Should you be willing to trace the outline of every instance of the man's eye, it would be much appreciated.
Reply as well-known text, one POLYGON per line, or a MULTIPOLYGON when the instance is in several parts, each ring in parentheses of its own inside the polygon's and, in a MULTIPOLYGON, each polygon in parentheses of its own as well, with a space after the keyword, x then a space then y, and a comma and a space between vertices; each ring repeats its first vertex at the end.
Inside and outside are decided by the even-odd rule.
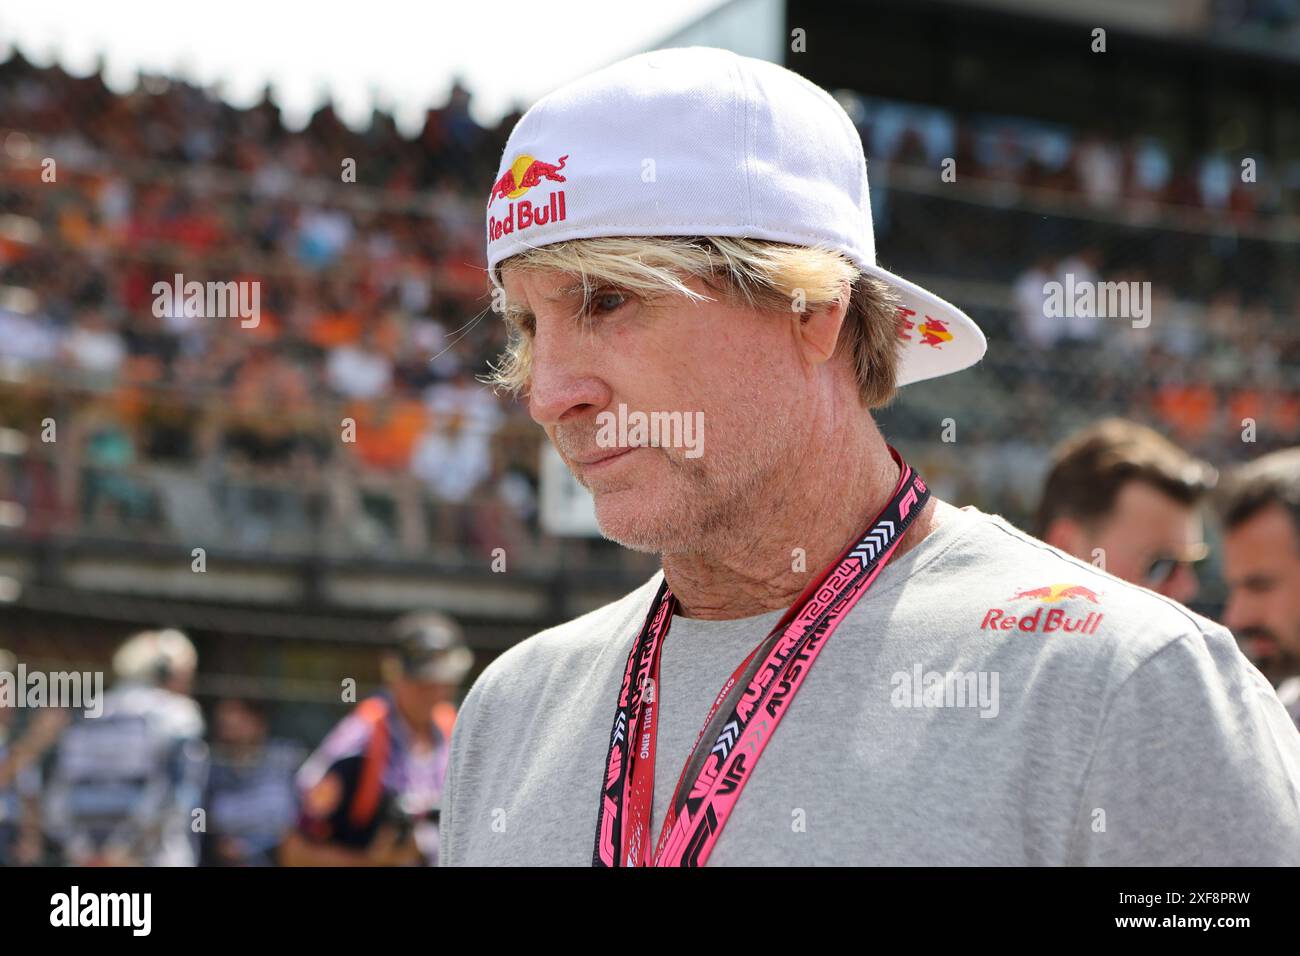
POLYGON ((626 297, 623 293, 612 289, 598 291, 590 301, 587 309, 588 314, 595 315, 607 314, 617 310, 626 301, 626 297))

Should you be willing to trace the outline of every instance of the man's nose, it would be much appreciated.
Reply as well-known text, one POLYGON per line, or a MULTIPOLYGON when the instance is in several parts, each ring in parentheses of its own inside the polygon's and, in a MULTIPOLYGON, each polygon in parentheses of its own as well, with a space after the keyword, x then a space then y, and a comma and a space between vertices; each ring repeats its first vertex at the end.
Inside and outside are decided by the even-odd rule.
POLYGON ((532 345, 528 400, 529 415, 540 425, 556 425, 577 414, 602 409, 609 404, 613 393, 601 373, 598 351, 592 347, 589 335, 584 338, 578 330, 571 332, 557 328, 558 323, 543 324, 539 321, 532 345))
POLYGON ((1240 588, 1230 590, 1223 616, 1223 624, 1236 634, 1254 623, 1254 614, 1249 599, 1240 588))

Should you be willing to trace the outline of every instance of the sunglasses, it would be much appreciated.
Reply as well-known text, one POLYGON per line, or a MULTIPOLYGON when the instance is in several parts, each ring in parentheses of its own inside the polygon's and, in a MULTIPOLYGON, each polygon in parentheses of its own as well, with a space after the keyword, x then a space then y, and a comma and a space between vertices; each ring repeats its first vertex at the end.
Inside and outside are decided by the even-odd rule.
POLYGON ((1203 543, 1191 546, 1183 556, 1172 556, 1164 555, 1156 557, 1149 565, 1145 575, 1147 586, 1154 589, 1166 584, 1172 577, 1179 567, 1185 566, 1191 569, 1209 555, 1209 546, 1203 543))

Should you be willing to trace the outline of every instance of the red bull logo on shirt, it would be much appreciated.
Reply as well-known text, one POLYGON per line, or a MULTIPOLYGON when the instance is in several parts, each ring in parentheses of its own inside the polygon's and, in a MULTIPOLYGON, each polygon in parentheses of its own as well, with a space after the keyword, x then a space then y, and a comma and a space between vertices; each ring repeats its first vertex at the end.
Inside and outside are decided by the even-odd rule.
POLYGON ((1040 604, 1029 614, 1011 614, 1001 608, 989 608, 981 624, 983 630, 1010 631, 1014 630, 1027 633, 1045 633, 1060 632, 1084 634, 1095 634, 1105 614, 1098 611, 1090 611, 1085 615, 1066 613, 1072 608, 1043 606, 1067 602, 1077 606, 1074 602, 1084 601, 1099 605, 1101 597, 1094 591, 1081 585, 1071 584, 1054 584, 1018 591, 1007 600, 1016 602, 1031 601, 1040 604))
POLYGON ((1044 587, 1021 591, 1011 597, 1010 600, 1034 599, 1049 603, 1054 603, 1071 598, 1083 598, 1095 604, 1100 604, 1098 596, 1094 591, 1082 586, 1071 584, 1057 584, 1044 587))
POLYGON ((562 188, 552 191, 545 205, 526 199, 519 199, 526 193, 545 182, 563 183, 567 181, 561 171, 565 166, 569 154, 562 155, 556 163, 549 163, 521 153, 491 188, 488 205, 489 209, 499 198, 507 202, 505 218, 488 217, 488 241, 534 226, 566 220, 565 194, 562 188))

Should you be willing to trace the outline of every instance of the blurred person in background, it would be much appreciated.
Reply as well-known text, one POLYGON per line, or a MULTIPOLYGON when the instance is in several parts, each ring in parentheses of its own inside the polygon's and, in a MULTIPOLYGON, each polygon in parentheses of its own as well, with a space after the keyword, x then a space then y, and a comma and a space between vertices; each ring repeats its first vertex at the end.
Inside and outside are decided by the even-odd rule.
POLYGON ((1222 622, 1235 633, 1258 668, 1276 686, 1279 697, 1300 728, 1300 446, 1271 453, 1237 469, 1230 476, 1221 495, 1220 510, 1224 527, 1224 575, 1229 594, 1222 622))
POLYGON ((1059 271, 1058 257, 1052 252, 1040 252, 1031 265, 1017 277, 1013 287, 1013 294, 1016 312, 1017 333, 1031 346, 1039 350, 1053 349, 1067 328, 1060 320, 1049 315, 1047 307, 1049 283, 1058 279, 1059 271))
POLYGON ((205 727, 198 704, 190 697, 198 656, 188 637, 177 629, 137 633, 122 644, 112 659, 116 685, 104 697, 103 713, 97 718, 77 718, 66 730, 58 746, 45 798, 44 815, 47 834, 61 847, 64 862, 74 865, 194 866, 198 859, 198 840, 193 823, 207 774, 207 747, 203 740, 205 727))
POLYGON ((343 343, 331 349, 326 366, 328 383, 332 390, 342 397, 354 399, 375 399, 390 393, 394 372, 392 360, 380 343, 373 326, 362 325, 358 340, 343 343))
POLYGON ((417 612, 398 619, 390 634, 398 650, 385 656, 382 666, 386 689, 362 702, 332 730, 298 773, 299 813, 297 825, 285 837, 279 862, 289 866, 436 866, 439 840, 438 818, 456 711, 453 699, 473 662, 458 624, 438 612, 417 612))
POLYGON ((1096 423, 1066 438, 1054 451, 1035 520, 1034 534, 1062 551, 1099 566, 1114 575, 1186 604, 1196 596, 1199 585, 1193 566, 1208 555, 1198 506, 1217 482, 1217 473, 1210 465, 1191 456, 1149 427, 1125 419, 1113 418, 1096 423))
POLYGON ((456 411, 445 417, 431 420, 415 446, 411 456, 410 471, 436 501, 434 516, 440 541, 466 542, 472 535, 466 521, 466 508, 476 491, 490 475, 492 467, 492 448, 482 430, 476 430, 463 413, 456 411))
POLYGON ((109 387, 116 381, 120 368, 126 357, 126 344, 102 309, 90 308, 81 313, 76 323, 61 344, 63 356, 71 371, 84 382, 102 387, 109 387))
MULTIPOLYGON (((1102 280, 1101 272, 1102 252, 1094 246, 1088 246, 1066 256, 1057 267, 1058 273, 1056 280, 1065 288, 1077 288, 1086 285, 1095 285, 1102 280)), ((1078 347, 1094 347, 1103 330, 1103 308, 1070 309, 1073 314, 1054 319, 1043 318, 1042 321, 1055 321, 1062 326, 1060 334, 1066 345, 1078 347)))
POLYGON ((305 756, 305 751, 294 742, 269 737, 269 718, 263 704, 244 698, 225 698, 215 708, 211 768, 204 804, 208 811, 207 827, 202 844, 202 862, 206 865, 235 866, 274 866, 274 854, 286 829, 293 824, 295 811, 294 776, 305 756))
MULTIPOLYGON (((17 733, 17 709, 0 704, 0 866, 29 865, 39 863, 42 850, 38 826, 39 814, 38 802, 41 777, 40 762, 68 721, 69 712, 61 708, 44 708, 29 719, 24 733, 17 733)), ((16 674, 17 660, 11 652, 0 648, 0 672, 16 674)))

